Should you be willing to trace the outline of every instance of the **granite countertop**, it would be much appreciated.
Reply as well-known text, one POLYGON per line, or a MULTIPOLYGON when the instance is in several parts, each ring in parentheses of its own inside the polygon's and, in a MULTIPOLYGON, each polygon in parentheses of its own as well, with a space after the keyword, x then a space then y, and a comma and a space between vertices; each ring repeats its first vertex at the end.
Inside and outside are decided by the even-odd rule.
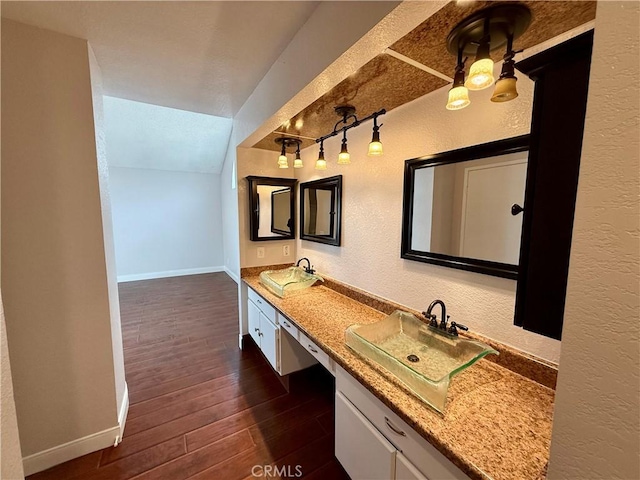
POLYGON ((394 377, 375 364, 356 355, 344 344, 344 333, 348 325, 373 323, 384 318, 385 314, 324 286, 317 285, 288 298, 279 298, 262 286, 257 275, 246 275, 241 279, 280 311, 342 367, 471 478, 486 479, 539 479, 545 477, 550 445, 554 396, 553 390, 492 362, 483 359, 453 378, 449 387, 447 404, 444 415, 440 415, 412 394, 394 377))

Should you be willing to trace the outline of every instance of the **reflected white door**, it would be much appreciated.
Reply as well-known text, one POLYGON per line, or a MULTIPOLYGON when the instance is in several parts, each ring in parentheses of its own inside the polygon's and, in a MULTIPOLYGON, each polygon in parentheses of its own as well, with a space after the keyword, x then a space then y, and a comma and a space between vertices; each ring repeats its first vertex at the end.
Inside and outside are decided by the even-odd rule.
POLYGON ((463 204, 463 215, 461 231, 460 254, 463 257, 488 260, 517 265, 519 261, 520 241, 522 226, 522 214, 514 216, 511 213, 511 206, 516 203, 523 206, 527 165, 526 160, 469 168, 465 170, 465 184, 463 204))

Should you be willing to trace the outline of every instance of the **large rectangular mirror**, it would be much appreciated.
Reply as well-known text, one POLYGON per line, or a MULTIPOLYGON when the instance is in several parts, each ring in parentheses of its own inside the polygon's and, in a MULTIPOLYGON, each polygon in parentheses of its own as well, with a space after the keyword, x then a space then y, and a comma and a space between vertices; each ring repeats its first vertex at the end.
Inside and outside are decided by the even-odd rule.
POLYGON ((508 278, 517 279, 522 229, 522 207, 525 195, 529 137, 527 135, 405 161, 403 212, 402 258, 508 278))
POLYGON ((295 206, 295 186, 297 181, 294 179, 248 176, 249 190, 249 206, 250 240, 255 241, 295 239, 295 206))
POLYGON ((339 246, 341 241, 341 209, 342 187, 342 175, 300 184, 300 209, 301 213, 300 226, 300 239, 339 246))

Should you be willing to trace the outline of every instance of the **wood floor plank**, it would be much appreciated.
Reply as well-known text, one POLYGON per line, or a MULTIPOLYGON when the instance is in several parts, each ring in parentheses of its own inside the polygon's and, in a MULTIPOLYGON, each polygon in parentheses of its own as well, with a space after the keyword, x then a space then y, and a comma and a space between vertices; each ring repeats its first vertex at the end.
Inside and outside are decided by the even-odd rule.
POLYGON ((123 441, 120 445, 89 454, 28 477, 29 480, 113 480, 144 479, 175 480, 190 477, 209 480, 243 478, 250 476, 253 465, 282 466, 296 462, 314 479, 348 478, 333 456, 333 409, 334 379, 320 365, 291 375, 288 393, 258 348, 249 341, 239 350, 237 286, 224 272, 119 284, 125 363, 125 374, 129 389, 130 408, 123 441))
POLYGON ((178 480, 185 479, 226 460, 255 446, 248 432, 245 430, 229 436, 222 440, 208 445, 203 448, 166 463, 137 477, 136 480, 148 480, 165 479, 178 480))

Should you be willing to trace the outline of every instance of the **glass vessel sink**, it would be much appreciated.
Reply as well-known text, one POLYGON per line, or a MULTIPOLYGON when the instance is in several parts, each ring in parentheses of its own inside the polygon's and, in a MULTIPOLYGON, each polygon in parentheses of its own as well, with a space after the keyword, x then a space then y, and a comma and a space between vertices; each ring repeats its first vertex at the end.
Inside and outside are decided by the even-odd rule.
POLYGON ((276 295, 283 298, 312 286, 318 280, 325 282, 319 275, 307 273, 303 268, 294 266, 286 269, 278 270, 267 270, 260 273, 260 282, 270 291, 276 295))
POLYGON ((384 319, 373 324, 363 325, 352 325, 345 331, 346 343, 352 350, 386 369, 404 383, 412 392, 439 412, 444 412, 448 387, 452 377, 488 354, 498 354, 497 351, 480 342, 449 335, 435 328, 430 327, 410 313, 396 311, 384 319))

